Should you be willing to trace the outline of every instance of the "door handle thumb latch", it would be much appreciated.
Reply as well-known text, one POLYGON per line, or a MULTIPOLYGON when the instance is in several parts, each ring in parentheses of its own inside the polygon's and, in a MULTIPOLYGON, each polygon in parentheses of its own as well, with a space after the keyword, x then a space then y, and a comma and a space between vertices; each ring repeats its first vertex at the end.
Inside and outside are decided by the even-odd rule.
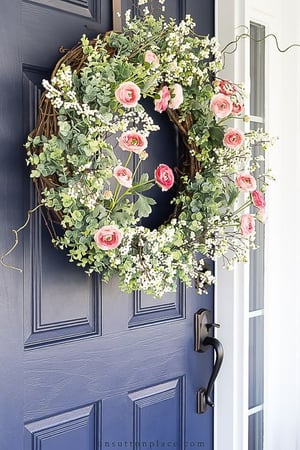
POLYGON ((197 391, 197 413, 201 414, 205 412, 209 406, 214 408, 214 404, 211 398, 211 395, 214 383, 220 370, 222 364, 224 353, 223 347, 220 341, 214 337, 209 336, 210 330, 216 327, 220 327, 219 324, 212 323, 210 310, 204 309, 200 309, 194 316, 194 350, 201 353, 205 352, 212 346, 216 354, 216 357, 212 373, 209 380, 206 388, 202 387, 197 391))

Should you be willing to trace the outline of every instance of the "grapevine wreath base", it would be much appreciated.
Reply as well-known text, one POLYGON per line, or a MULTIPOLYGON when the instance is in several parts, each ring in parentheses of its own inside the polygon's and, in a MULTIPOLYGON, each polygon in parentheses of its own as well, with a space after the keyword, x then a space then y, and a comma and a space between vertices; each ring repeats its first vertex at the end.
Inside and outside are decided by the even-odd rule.
POLYGON ((190 15, 178 24, 172 19, 167 22, 163 16, 156 19, 146 11, 144 17, 131 19, 127 12, 126 23, 122 33, 111 32, 89 41, 84 35, 76 47, 66 52, 56 65, 50 81, 44 81, 45 91, 41 98, 39 119, 26 144, 31 172, 41 203, 47 208, 46 221, 54 243, 58 248, 67 248, 70 260, 85 268, 88 273, 100 272, 106 282, 117 271, 122 291, 141 290, 160 298, 165 292, 176 291, 178 279, 190 286, 193 279, 200 294, 213 282, 212 273, 206 267, 206 261, 222 256, 226 265, 245 260, 250 246, 254 246, 255 221, 264 218, 266 175, 259 172, 259 158, 252 158, 252 145, 260 143, 266 145, 266 135, 260 132, 247 132, 228 126, 228 119, 243 119, 244 92, 242 85, 218 78, 218 72, 222 67, 222 56, 215 39, 196 35, 193 30, 195 25, 190 15), (166 114, 177 127, 180 137, 181 156, 177 168, 171 168, 162 161, 152 174, 142 173, 143 162, 153 151, 148 144, 148 136, 159 128, 155 123, 155 114, 166 114), (140 225, 141 218, 149 216, 155 202, 151 195, 151 189, 156 183, 164 192, 172 188, 177 192, 172 201, 174 211, 169 220, 157 229, 152 230, 140 225), (151 98, 155 112, 150 116, 141 103, 142 98, 151 98), (243 212, 251 203, 257 209, 251 214, 243 212))

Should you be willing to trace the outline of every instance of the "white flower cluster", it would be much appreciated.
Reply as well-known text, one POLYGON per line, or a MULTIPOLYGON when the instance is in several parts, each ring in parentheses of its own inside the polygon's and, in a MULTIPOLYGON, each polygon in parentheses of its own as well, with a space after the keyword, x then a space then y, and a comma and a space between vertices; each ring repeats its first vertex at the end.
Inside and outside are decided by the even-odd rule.
POLYGON ((200 39, 201 47, 198 40, 196 47, 194 39, 187 36, 193 36, 193 30, 195 24, 191 16, 187 15, 178 25, 174 25, 173 31, 168 34, 166 38, 167 45, 165 53, 161 58, 164 63, 168 64, 169 70, 166 74, 166 81, 170 83, 175 83, 180 81, 182 85, 191 86, 193 81, 197 80, 199 88, 207 78, 210 72, 214 73, 221 68, 222 60, 217 41, 206 37, 200 39), (209 64, 203 64, 204 60, 208 59, 211 55, 215 56, 209 64), (197 46, 197 52, 194 51, 197 46))
MULTIPOLYGON (((152 294, 159 298, 165 293, 174 291, 178 283, 178 275, 190 287, 192 278, 200 281, 197 284, 197 289, 199 293, 205 293, 208 285, 214 283, 214 278, 211 271, 206 269, 204 259, 196 260, 194 256, 193 252, 186 252, 184 260, 180 258, 181 249, 178 247, 178 257, 174 257, 174 248, 172 253, 170 250, 173 246, 176 232, 178 232, 174 226, 170 225, 158 230, 152 230, 139 226, 127 229, 124 232, 123 240, 118 253, 111 253, 110 260, 112 266, 118 269, 121 282, 121 288, 126 291, 130 292, 134 289, 138 289, 142 288, 144 292, 152 294), (132 249, 137 249, 133 253, 132 249)), ((185 247, 185 242, 183 242, 181 247, 185 247)))
POLYGON ((108 123, 104 116, 100 113, 98 109, 91 108, 88 103, 80 101, 74 85, 73 83, 71 67, 63 65, 59 70, 56 75, 50 82, 44 79, 42 82, 43 86, 47 92, 46 97, 50 99, 54 107, 58 110, 63 107, 66 110, 73 110, 80 116, 90 118, 94 121, 98 120, 102 123, 108 123))
POLYGON ((244 145, 238 148, 234 148, 220 147, 214 149, 216 157, 216 168, 217 166, 221 176, 227 176, 231 173, 233 174, 237 172, 237 170, 242 170, 245 165, 245 161, 248 161, 251 156, 251 152, 252 150, 248 140, 245 139, 244 145))
POLYGON ((67 190, 67 195, 76 200, 79 199, 80 204, 87 207, 89 210, 93 210, 99 201, 100 194, 103 190, 103 180, 101 177, 97 177, 91 172, 87 172, 84 177, 78 180, 76 184, 70 184, 67 190))
MULTIPOLYGON (((63 107, 66 110, 74 110, 77 114, 82 116, 100 120, 100 121, 105 123, 105 118, 95 109, 91 109, 87 103, 82 103, 78 100, 76 92, 70 88, 68 91, 63 88, 56 87, 46 80, 43 80, 42 83, 47 92, 46 97, 50 99, 52 104, 54 108, 58 110, 63 107)), ((57 77, 56 79, 62 80, 57 77)))
POLYGON ((108 132, 109 130, 111 134, 115 134, 119 131, 124 132, 134 130, 132 131, 140 130, 145 137, 149 136, 152 131, 158 131, 160 127, 158 125, 154 124, 154 120, 152 118, 145 110, 141 105, 138 109, 130 110, 126 111, 122 116, 115 115, 113 120, 109 125, 108 132))

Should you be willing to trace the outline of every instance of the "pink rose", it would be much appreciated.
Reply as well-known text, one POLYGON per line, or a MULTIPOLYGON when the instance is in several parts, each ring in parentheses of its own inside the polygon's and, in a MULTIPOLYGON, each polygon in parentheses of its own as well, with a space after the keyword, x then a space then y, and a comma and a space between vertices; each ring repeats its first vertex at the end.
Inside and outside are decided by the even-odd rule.
POLYGON ((155 111, 161 113, 167 109, 169 101, 171 97, 171 95, 168 87, 166 86, 164 86, 160 91, 159 93, 160 97, 159 99, 155 99, 154 104, 155 102, 155 111))
POLYGON ((256 190, 256 182, 255 178, 251 175, 247 173, 243 173, 241 174, 236 176, 235 182, 240 189, 247 192, 252 192, 256 190))
POLYGON ((224 146, 232 149, 237 148, 238 148, 243 144, 244 140, 244 135, 241 131, 237 129, 229 128, 224 135, 223 142, 224 146))
POLYGON ((174 175, 172 169, 167 165, 165 164, 161 164, 155 169, 154 174, 155 182, 161 187, 162 191, 166 191, 170 189, 173 185, 174 183, 174 175))
POLYGON ((178 109, 181 104, 183 101, 183 93, 182 86, 179 84, 173 84, 175 85, 171 85, 170 87, 172 94, 171 98, 168 105, 170 109, 178 109))
POLYGON ((122 232, 115 226, 113 225, 102 226, 98 231, 97 230, 94 236, 94 239, 98 247, 103 250, 109 250, 117 248, 120 244, 123 236, 122 232))
POLYGON ((255 221, 253 217, 249 214, 244 214, 241 216, 240 223, 240 227, 241 233, 245 236, 253 234, 253 233, 255 230, 255 221))
POLYGON ((231 82, 227 80, 221 80, 219 83, 219 92, 225 95, 232 95, 236 92, 236 88, 234 84, 231 82))
POLYGON ((144 59, 147 63, 151 64, 151 66, 155 68, 159 66, 159 59, 155 53, 149 50, 148 49, 145 53, 144 59))
POLYGON ((210 108, 214 115, 218 118, 223 118, 228 116, 232 111, 232 102, 229 97, 223 94, 219 93, 220 94, 215 94, 212 98, 210 102, 210 108))
POLYGON ((141 133, 133 131, 129 131, 122 133, 118 141, 119 143, 120 148, 125 151, 131 151, 135 153, 139 154, 147 147, 148 143, 147 139, 141 133))
POLYGON ((259 191, 254 190, 251 194, 252 201, 255 206, 260 209, 264 209, 266 205, 266 203, 263 194, 259 191))
POLYGON ((121 103, 123 106, 128 108, 136 106, 139 100, 141 95, 140 93, 140 89, 135 83, 128 81, 120 84, 118 88, 117 88, 115 92, 115 96, 119 103, 121 103))
POLYGON ((233 102, 232 111, 232 112, 234 115, 238 115, 242 113, 244 109, 244 106, 240 104, 236 103, 233 102))
POLYGON ((132 186, 132 174, 131 170, 125 167, 121 166, 118 166, 114 168, 113 173, 114 176, 121 185, 128 188, 132 186))

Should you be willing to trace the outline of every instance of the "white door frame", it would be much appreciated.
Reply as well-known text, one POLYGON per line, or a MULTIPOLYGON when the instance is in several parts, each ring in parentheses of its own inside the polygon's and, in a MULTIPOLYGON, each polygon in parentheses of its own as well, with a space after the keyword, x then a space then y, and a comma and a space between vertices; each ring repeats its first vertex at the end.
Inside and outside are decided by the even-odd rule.
MULTIPOLYGON (((279 53, 271 39, 266 46, 266 127, 270 134, 280 138, 267 157, 267 163, 273 170, 277 181, 270 186, 268 197, 268 221, 266 227, 265 308, 265 355, 264 450, 300 450, 299 418, 300 414, 300 352, 298 348, 300 340, 300 304, 298 283, 300 263, 300 242, 298 229, 300 221, 300 108, 300 48, 293 49, 286 53, 279 53)), ((237 265, 233 271, 227 273, 218 262, 216 268, 217 283, 215 290, 215 320, 222 325, 216 334, 223 344, 225 351, 224 363, 216 384, 215 395, 215 450, 248 450, 248 288, 249 282, 247 265, 237 265)), ((266 31, 275 33, 282 48, 300 41, 299 19, 300 7, 298 0, 243 0, 216 0, 216 35, 222 47, 243 31, 241 25, 247 25, 253 20, 266 26, 266 31)), ((236 81, 245 81, 249 87, 249 42, 245 41, 239 43, 237 52, 227 60, 223 77, 236 81)))

